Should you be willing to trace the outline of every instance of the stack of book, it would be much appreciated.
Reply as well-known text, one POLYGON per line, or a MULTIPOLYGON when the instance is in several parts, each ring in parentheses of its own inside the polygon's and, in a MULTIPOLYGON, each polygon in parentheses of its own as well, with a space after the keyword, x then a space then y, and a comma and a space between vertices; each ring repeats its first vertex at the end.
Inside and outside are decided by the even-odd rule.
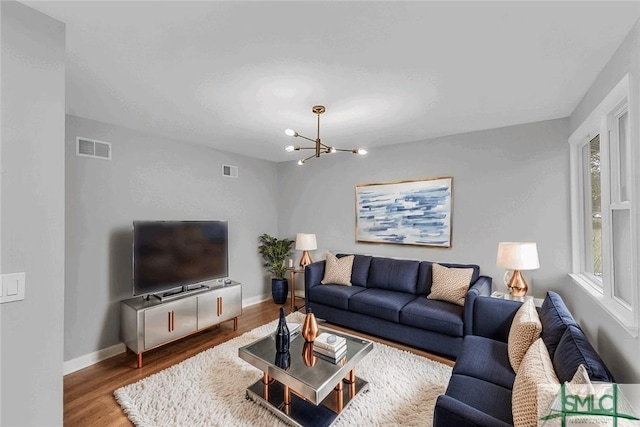
POLYGON ((343 337, 324 332, 316 337, 313 344, 314 353, 319 357, 333 363, 337 363, 347 354, 347 348, 346 339, 343 337))

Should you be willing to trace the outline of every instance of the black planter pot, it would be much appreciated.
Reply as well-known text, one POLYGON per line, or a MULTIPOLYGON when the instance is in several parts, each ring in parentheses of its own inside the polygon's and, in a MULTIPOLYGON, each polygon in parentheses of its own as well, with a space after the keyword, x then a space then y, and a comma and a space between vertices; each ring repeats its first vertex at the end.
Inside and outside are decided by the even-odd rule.
POLYGON ((272 279, 271 286, 272 284, 272 295, 274 303, 279 304, 285 304, 288 296, 289 287, 288 286, 288 279, 272 279))

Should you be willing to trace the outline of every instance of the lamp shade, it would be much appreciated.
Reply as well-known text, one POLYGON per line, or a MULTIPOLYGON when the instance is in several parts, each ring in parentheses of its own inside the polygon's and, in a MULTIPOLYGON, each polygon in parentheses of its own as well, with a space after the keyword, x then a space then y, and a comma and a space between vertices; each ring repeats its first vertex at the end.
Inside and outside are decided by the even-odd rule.
POLYGON ((497 266, 507 269, 516 270, 532 270, 540 268, 538 256, 537 245, 535 242, 500 242, 499 244, 497 256, 497 266))
POLYGON ((317 250, 316 234, 310 234, 298 233, 296 236, 296 241, 295 250, 317 250))

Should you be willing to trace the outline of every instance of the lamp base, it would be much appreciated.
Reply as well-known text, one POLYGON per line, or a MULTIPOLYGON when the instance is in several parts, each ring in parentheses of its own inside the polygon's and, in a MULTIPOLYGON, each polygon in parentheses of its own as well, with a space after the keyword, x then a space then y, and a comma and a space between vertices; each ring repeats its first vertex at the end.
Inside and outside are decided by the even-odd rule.
POLYGON ((306 266, 307 265, 312 263, 313 262, 307 250, 304 250, 303 253, 302 257, 299 264, 302 269, 304 269, 306 266))
POLYGON ((511 295, 515 297, 524 297, 528 290, 528 286, 523 276, 522 275, 520 270, 513 270, 513 274, 507 286, 510 290, 511 295))

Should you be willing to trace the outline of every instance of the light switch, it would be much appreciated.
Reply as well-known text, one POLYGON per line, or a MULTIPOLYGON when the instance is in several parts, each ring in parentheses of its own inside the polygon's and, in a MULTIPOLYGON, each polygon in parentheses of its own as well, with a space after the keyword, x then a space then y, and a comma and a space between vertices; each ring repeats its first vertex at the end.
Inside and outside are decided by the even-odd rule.
POLYGON ((2 275, 2 283, 0 297, 0 303, 4 303, 21 300, 25 299, 25 287, 26 277, 25 273, 15 273, 9 274, 2 275))
POLYGON ((7 289, 7 296, 13 296, 18 294, 18 287, 19 281, 18 283, 18 278, 12 278, 8 280, 7 289))

